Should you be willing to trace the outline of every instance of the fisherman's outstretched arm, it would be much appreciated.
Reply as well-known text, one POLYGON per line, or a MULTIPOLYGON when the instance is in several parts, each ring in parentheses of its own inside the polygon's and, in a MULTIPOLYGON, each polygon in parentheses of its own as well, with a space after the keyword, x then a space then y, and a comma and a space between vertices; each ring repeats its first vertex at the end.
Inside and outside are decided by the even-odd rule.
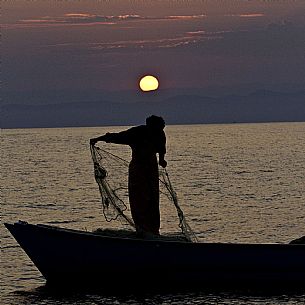
POLYGON ((103 141, 107 143, 122 144, 130 145, 132 135, 130 130, 126 130, 118 133, 106 133, 105 135, 99 136, 100 137, 90 139, 90 144, 94 145, 96 143, 99 141, 103 141))

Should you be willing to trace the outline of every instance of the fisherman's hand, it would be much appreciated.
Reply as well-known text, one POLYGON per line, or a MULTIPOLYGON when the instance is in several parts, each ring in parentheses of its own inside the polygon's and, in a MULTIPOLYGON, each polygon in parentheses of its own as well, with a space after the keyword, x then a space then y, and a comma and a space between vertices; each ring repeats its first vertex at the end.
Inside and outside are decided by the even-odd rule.
POLYGON ((103 141, 107 142, 109 138, 109 133, 104 134, 106 135, 98 136, 100 137, 90 139, 90 143, 91 145, 95 145, 98 141, 103 141))
POLYGON ((96 144, 98 140, 95 138, 91 138, 90 141, 90 145, 95 145, 96 144))
POLYGON ((159 160, 159 165, 163 167, 164 169, 167 165, 167 163, 164 159, 160 159, 162 160, 159 160))

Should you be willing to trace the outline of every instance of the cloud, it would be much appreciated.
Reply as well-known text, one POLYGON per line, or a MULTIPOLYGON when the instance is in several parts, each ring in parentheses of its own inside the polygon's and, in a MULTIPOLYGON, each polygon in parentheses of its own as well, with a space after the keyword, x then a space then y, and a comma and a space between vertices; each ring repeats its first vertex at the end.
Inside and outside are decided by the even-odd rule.
POLYGON ((92 44, 88 47, 97 52, 101 50, 106 51, 117 50, 115 51, 141 50, 180 49, 184 51, 208 56, 213 55, 225 58, 248 58, 249 60, 261 58, 279 59, 290 58, 304 58, 305 43, 304 39, 305 31, 305 27, 299 27, 289 23, 283 23, 279 24, 271 24, 268 26, 251 30, 221 31, 217 31, 195 30, 182 33, 170 38, 140 40, 118 41, 114 43, 100 43, 92 44))
POLYGON ((98 15, 83 13, 69 13, 62 16, 56 17, 45 16, 39 19, 27 19, 19 21, 22 24, 26 24, 31 25, 39 24, 46 25, 44 24, 53 25, 69 25, 74 24, 78 25, 87 24, 113 24, 121 20, 131 20, 140 19, 139 15, 133 15, 111 16, 106 16, 98 15))
POLYGON ((199 30, 197 31, 193 31, 187 32, 187 34, 197 36, 198 35, 202 35, 206 33, 207 32, 203 30, 199 30))
POLYGON ((282 59, 286 62, 289 58, 294 60, 304 58, 305 42, 305 27, 296 26, 287 22, 278 24, 270 24, 266 27, 256 28, 251 30, 227 31, 201 34, 205 39, 197 39, 196 48, 192 48, 190 51, 207 55, 212 54, 225 58, 228 57, 235 58, 256 59, 259 63, 258 58, 268 58, 273 61, 275 58, 282 59), (209 38, 218 37, 218 39, 206 39, 209 38))
MULTIPOLYGON (((161 32, 158 38, 146 38, 140 39, 136 36, 133 38, 122 38, 112 41, 103 40, 99 41, 50 44, 43 46, 46 51, 56 49, 68 53, 93 54, 132 52, 140 52, 162 50, 180 50, 204 56, 216 56, 226 58, 248 58, 252 60, 255 58, 270 58, 290 56, 295 56, 299 57, 301 53, 304 58, 305 43, 303 38, 305 33, 305 29, 287 22, 284 22, 276 24, 272 23, 265 27, 257 27, 251 30, 209 31, 203 28, 194 28, 194 30, 182 31, 178 29, 169 36, 169 33, 165 33, 163 38, 161 32)), ((126 15, 122 16, 112 16, 109 20, 119 19, 133 19, 142 20, 143 17, 136 15, 126 15)), ((77 14, 68 17, 89 19, 90 16, 77 14)))
POLYGON ((160 19, 175 20, 186 20, 199 19, 207 17, 205 14, 200 14, 202 15, 180 15, 168 16, 160 19))
POLYGON ((205 40, 211 40, 222 39, 224 31, 216 32, 207 32, 203 30, 199 30, 197 31, 185 32, 175 37, 166 38, 146 39, 138 39, 120 40, 112 42, 105 42, 83 43, 65 43, 49 45, 43 46, 47 49, 52 48, 59 48, 67 51, 70 49, 77 50, 87 50, 91 51, 95 53, 101 51, 105 52, 106 51, 112 52, 113 51, 124 51, 147 50, 168 49, 177 48, 179 47, 195 45, 205 40))
POLYGON ((15 28, 38 27, 63 26, 79 26, 102 25, 113 25, 119 23, 125 22, 142 21, 153 21, 157 20, 164 21, 184 21, 203 18, 207 15, 186 15, 168 16, 160 17, 142 16, 134 14, 129 14, 113 16, 108 16, 85 13, 68 13, 61 16, 45 16, 34 19, 26 19, 20 20, 14 24, 7 24, 3 26, 6 28, 15 28))
POLYGON ((97 43, 91 46, 91 50, 110 50, 119 49, 124 50, 133 49, 143 49, 141 50, 148 49, 169 48, 173 48, 178 46, 187 45, 195 42, 195 40, 188 37, 179 37, 175 38, 156 39, 140 40, 120 41, 113 43, 97 43))
POLYGON ((61 16, 45 16, 33 19, 26 19, 20 20, 16 23, 12 24, 4 24, 3 27, 8 29, 21 28, 49 27, 58 26, 80 26, 103 25, 113 25, 122 22, 132 21, 146 19, 138 15, 125 15, 111 16, 107 16, 85 13, 68 13, 61 16))
POLYGON ((254 13, 252 14, 240 14, 239 17, 246 18, 252 18, 259 17, 263 17, 266 15, 262 13, 254 13))
POLYGON ((229 17, 233 17, 248 18, 252 18, 263 17, 266 15, 262 13, 244 13, 242 14, 235 14, 225 15, 225 16, 229 17))

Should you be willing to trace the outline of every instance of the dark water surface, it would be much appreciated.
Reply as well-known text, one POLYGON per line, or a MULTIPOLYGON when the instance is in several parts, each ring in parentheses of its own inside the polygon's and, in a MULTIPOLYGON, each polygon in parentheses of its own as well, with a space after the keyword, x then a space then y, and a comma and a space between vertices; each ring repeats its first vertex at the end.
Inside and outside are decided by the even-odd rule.
MULTIPOLYGON (((168 141, 168 171, 188 221, 201 242, 276 243, 286 243, 305 234, 305 123, 274 123, 268 124, 197 125, 189 126, 166 126, 168 141)), ((20 219, 34 223, 42 223, 90 231, 110 225, 103 218, 98 190, 93 175, 89 146, 89 138, 102 134, 107 131, 119 131, 126 127, 95 128, 25 129, 1 130, 1 186, 2 190, 0 235, 1 239, 1 305, 20 304, 202 304, 305 304, 305 293, 291 294, 280 293, 272 294, 214 292, 206 291, 189 293, 153 294, 115 294, 103 295, 95 292, 71 293, 57 293, 46 289, 44 279, 2 224, 6 222, 14 222, 20 219)), ((177 225, 177 217, 171 217, 172 208, 161 204, 162 231, 166 232, 177 225)), ((129 148, 110 144, 109 149, 128 159, 130 154, 129 148)), ((132 280, 132 275, 126 274, 126 281, 132 280)))

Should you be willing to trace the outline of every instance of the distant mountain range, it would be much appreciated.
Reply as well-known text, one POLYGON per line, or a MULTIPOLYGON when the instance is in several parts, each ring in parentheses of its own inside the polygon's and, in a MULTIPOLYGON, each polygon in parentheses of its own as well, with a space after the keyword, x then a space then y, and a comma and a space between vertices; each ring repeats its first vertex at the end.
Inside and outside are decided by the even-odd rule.
POLYGON ((229 95, 217 98, 198 95, 184 94, 168 97, 162 100, 146 99, 134 102, 113 102, 109 100, 74 102, 41 105, 7 104, 2 106, 1 117, 1 128, 59 127, 130 125, 142 124, 147 116, 151 114, 163 115, 167 124, 228 123, 260 122, 305 121, 305 90, 287 93, 283 93, 264 90, 259 90, 247 95, 229 95))

